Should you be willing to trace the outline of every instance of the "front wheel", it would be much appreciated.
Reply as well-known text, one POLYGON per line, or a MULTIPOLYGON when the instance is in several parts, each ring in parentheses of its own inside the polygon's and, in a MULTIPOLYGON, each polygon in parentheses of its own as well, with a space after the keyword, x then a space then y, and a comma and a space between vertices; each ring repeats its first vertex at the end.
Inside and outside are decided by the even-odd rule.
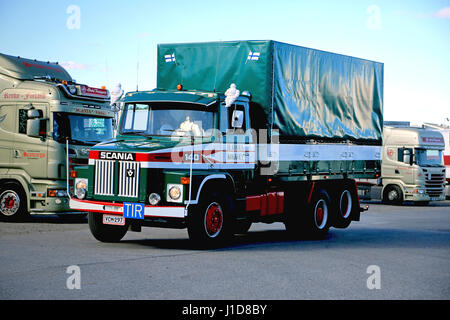
POLYGON ((107 225, 103 224, 103 217, 101 213, 88 213, 88 222, 90 230, 92 234, 98 241, 105 242, 119 242, 125 235, 127 231, 127 224, 124 226, 119 226, 107 225))
POLYGON ((4 220, 11 221, 17 221, 25 218, 28 214, 26 201, 27 201, 25 193, 22 188, 18 183, 12 182, 8 182, 0 187, 0 215, 4 220))
POLYGON ((210 247, 218 247, 223 245, 230 239, 233 232, 233 221, 230 210, 230 199, 226 196, 221 196, 214 192, 213 194, 203 197, 200 201, 199 205, 193 206, 189 213, 187 224, 189 238, 198 246, 207 248, 210 247))
POLYGON ((403 200, 403 193, 399 186, 393 185, 391 185, 385 188, 383 199, 384 201, 385 202, 392 205, 398 205, 402 204, 403 200))

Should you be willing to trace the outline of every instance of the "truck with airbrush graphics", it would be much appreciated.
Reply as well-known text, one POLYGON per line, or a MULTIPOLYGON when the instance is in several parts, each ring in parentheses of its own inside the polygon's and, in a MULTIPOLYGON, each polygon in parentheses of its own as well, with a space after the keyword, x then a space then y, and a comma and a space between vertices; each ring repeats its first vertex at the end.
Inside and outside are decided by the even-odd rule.
POLYGON ((360 207, 355 178, 372 178, 380 174, 383 114, 383 64, 371 61, 273 41, 230 41, 219 42, 176 44, 162 44, 158 46, 157 89, 149 91, 129 92, 123 98, 124 105, 116 138, 90 148, 88 165, 74 168, 74 193, 70 201, 71 208, 87 212, 91 232, 98 241, 112 242, 121 240, 128 230, 140 231, 142 226, 179 228, 187 228, 189 238, 201 246, 221 246, 235 234, 247 232, 253 222, 283 222, 288 232, 294 236, 324 238, 331 227, 346 228, 353 221, 358 221, 364 208, 360 207))
POLYGON ((68 150, 69 165, 88 165, 88 148, 99 142, 113 138, 112 120, 113 114, 110 109, 108 89, 100 88, 93 88, 86 85, 76 83, 65 69, 59 64, 0 54, 0 217, 11 220, 23 218, 29 214, 65 214, 73 212, 70 208, 67 194, 66 163, 68 150))

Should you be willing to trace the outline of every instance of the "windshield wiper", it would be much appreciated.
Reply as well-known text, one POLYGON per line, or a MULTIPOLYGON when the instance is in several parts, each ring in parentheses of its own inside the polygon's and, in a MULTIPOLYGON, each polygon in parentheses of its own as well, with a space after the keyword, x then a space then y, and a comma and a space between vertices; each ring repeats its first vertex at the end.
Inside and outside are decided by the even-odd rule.
POLYGON ((78 140, 76 139, 70 138, 69 142, 73 144, 85 145, 89 145, 90 144, 89 141, 78 140))
POLYGON ((126 132, 122 132, 122 134, 129 135, 135 135, 144 136, 148 138, 148 139, 152 139, 153 138, 144 132, 142 131, 128 131, 126 132))

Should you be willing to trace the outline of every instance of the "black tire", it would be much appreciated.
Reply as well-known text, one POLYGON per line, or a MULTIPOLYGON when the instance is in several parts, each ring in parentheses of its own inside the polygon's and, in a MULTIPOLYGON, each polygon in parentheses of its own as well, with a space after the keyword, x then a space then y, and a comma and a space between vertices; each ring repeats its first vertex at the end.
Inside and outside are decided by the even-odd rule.
POLYGON ((334 218, 333 227, 340 228, 346 228, 350 225, 351 221, 351 216, 353 211, 357 205, 357 199, 354 194, 349 187, 345 187, 345 188, 338 192, 335 200, 334 214, 334 218))
POLYGON ((198 205, 190 207, 187 222, 188 235, 191 241, 199 248, 215 248, 223 246, 231 240, 234 229, 234 219, 231 213, 231 198, 226 194, 220 194, 216 192, 213 192, 202 196, 198 205))
POLYGON ((19 183, 13 182, 7 182, 0 187, 0 214, 1 218, 5 221, 18 221, 23 220, 29 215, 27 209, 27 200, 26 195, 19 183))
POLYGON ((107 225, 103 224, 103 217, 101 213, 92 213, 92 212, 88 214, 88 222, 90 230, 92 234, 98 241, 105 242, 118 242, 124 237, 126 233, 128 228, 128 224, 126 222, 125 226, 119 226, 107 225))
POLYGON ((388 204, 395 205, 401 205, 403 201, 403 193, 399 186, 394 185, 390 185, 385 188, 385 189, 383 193, 383 201, 388 204))
POLYGON ((330 216, 331 212, 330 199, 328 195, 325 190, 320 190, 317 194, 313 195, 309 209, 310 213, 310 223, 309 221, 310 227, 307 234, 310 238, 318 239, 324 239, 329 231, 330 223, 330 216))
POLYGON ((331 209, 329 196, 325 190, 322 189, 314 192, 310 202, 303 211, 290 211, 287 216, 285 223, 286 228, 290 235, 295 238, 310 239, 324 239, 328 232, 330 225, 331 209))

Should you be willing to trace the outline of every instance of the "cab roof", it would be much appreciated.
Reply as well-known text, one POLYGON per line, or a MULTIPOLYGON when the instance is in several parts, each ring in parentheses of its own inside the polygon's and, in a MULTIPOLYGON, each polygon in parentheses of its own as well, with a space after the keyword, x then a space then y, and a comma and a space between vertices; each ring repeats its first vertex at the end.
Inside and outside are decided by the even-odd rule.
POLYGON ((139 102, 176 102, 189 103, 193 104, 202 105, 206 107, 210 106, 215 103, 218 99, 220 95, 217 93, 204 92, 192 91, 179 91, 157 90, 156 89, 151 91, 143 91, 131 92, 127 93, 123 99, 124 103, 139 102))
POLYGON ((47 62, 12 56, 0 53, 0 73, 20 80, 33 80, 36 78, 42 78, 49 77, 53 79, 64 80, 72 83, 72 78, 66 70, 62 66, 57 63, 47 62))

